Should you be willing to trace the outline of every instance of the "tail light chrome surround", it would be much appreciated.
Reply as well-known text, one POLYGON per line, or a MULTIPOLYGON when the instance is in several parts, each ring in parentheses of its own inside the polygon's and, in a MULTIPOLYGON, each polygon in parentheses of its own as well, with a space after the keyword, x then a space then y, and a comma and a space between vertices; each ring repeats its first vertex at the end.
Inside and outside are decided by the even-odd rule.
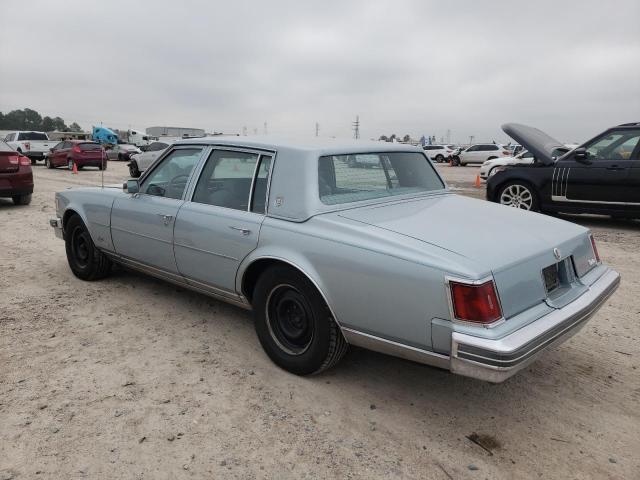
POLYGON ((478 280, 473 280, 449 276, 445 276, 445 288, 449 309, 451 321, 457 324, 487 328, 493 328, 505 322, 501 303, 497 288, 495 284, 495 279, 491 275, 478 280), (490 282, 494 292, 494 297, 497 304, 497 308, 500 314, 498 318, 486 323, 458 318, 455 307, 453 290, 452 289, 454 285, 459 285, 471 287, 480 287, 490 282))

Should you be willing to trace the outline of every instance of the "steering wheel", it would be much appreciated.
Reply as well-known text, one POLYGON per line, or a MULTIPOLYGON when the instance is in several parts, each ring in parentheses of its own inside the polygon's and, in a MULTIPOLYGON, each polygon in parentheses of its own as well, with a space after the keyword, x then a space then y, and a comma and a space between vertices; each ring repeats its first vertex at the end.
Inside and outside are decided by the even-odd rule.
POLYGON ((178 188, 180 187, 176 187, 176 182, 177 184, 178 179, 185 178, 185 185, 190 175, 186 174, 182 174, 174 177, 169 181, 166 187, 166 192, 170 193, 169 194, 164 196, 168 196, 171 198, 176 198, 171 195, 171 194, 173 190, 178 188))

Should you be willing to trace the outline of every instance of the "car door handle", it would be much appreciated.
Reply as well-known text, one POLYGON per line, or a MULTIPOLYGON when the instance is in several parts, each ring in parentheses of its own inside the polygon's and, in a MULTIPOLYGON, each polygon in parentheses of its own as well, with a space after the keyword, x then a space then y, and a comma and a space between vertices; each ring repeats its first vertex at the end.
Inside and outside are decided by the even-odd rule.
POLYGON ((163 221, 164 225, 168 225, 172 221, 173 217, 172 215, 167 215, 159 213, 157 215, 163 219, 163 221))
POLYGON ((251 230, 244 228, 232 226, 229 226, 230 229, 240 232, 243 236, 246 236, 250 234, 251 232, 251 230))

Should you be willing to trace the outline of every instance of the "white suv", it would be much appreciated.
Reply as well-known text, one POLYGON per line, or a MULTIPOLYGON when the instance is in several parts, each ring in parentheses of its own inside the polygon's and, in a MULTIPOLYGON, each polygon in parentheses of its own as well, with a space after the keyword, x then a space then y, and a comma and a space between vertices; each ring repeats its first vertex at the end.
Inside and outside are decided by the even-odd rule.
POLYGON ((474 144, 462 151, 456 156, 453 157, 454 165, 481 164, 488 160, 511 155, 510 151, 501 145, 490 143, 485 144, 474 144))
POLYGON ((428 157, 433 161, 440 163, 447 161, 452 153, 456 147, 453 145, 424 145, 423 148, 428 157))

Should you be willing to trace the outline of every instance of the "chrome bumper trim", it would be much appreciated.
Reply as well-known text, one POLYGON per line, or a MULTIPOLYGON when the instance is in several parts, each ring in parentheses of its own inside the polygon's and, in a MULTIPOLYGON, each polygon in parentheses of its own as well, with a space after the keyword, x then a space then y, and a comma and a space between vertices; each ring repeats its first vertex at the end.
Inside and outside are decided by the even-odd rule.
POLYGON ((563 308, 556 310, 512 333, 500 339, 487 339, 457 332, 452 333, 451 368, 453 373, 498 383, 505 380, 529 364, 545 349, 563 342, 579 331, 620 284, 620 275, 612 270, 608 270, 580 297, 563 308))
POLYGON ((62 219, 58 217, 53 217, 55 218, 50 218, 49 221, 50 226, 54 228, 54 232, 57 238, 64 239, 63 230, 63 226, 62 219))

